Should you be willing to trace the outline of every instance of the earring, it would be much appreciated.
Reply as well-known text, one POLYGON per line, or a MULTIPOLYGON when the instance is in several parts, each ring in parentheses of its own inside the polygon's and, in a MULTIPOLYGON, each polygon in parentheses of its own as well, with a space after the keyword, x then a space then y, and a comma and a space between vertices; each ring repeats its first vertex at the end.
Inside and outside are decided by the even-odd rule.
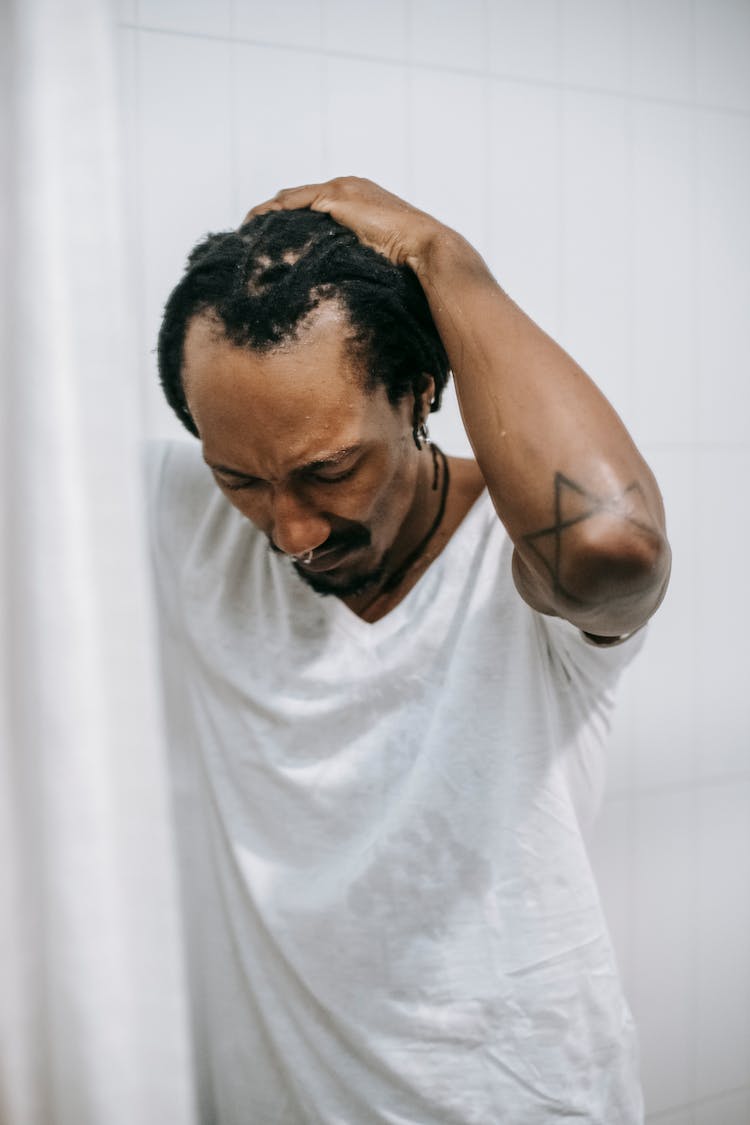
POLYGON ((413 430, 414 441, 418 450, 422 450, 423 446, 431 444, 431 440, 426 422, 422 419, 417 426, 416 424, 413 430))

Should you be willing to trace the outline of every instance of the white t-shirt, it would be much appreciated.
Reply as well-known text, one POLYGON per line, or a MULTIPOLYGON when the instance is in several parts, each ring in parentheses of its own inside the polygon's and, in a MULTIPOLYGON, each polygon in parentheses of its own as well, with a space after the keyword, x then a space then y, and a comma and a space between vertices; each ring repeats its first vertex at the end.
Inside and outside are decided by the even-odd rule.
POLYGON ((195 443, 151 443, 148 479, 168 721, 193 1007, 201 1121, 221 1125, 543 1125, 567 1118, 592 1125, 635 1125, 643 1120, 636 1041, 583 839, 602 795, 603 748, 617 676, 641 645, 644 631, 618 647, 594 648, 570 623, 534 612, 518 595, 511 577, 512 544, 485 490, 427 573, 392 612, 372 625, 362 621, 335 597, 317 596, 218 491, 195 443))

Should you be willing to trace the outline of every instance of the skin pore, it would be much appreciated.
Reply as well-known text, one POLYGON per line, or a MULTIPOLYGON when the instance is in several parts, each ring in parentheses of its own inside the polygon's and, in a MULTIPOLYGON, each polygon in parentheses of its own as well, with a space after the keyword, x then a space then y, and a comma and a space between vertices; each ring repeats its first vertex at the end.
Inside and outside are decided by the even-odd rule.
MULTIPOLYGON (((191 320, 184 346, 183 380, 189 407, 200 433, 204 457, 225 497, 264 533, 273 549, 298 558, 313 551, 311 563, 294 562, 298 573, 315 591, 337 595, 366 620, 375 620, 397 604, 425 567, 421 566, 389 595, 379 599, 379 588, 426 535, 437 512, 440 494, 432 489, 433 462, 428 450, 418 451, 412 438, 413 402, 411 396, 392 406, 382 384, 366 391, 351 343, 351 328, 345 310, 333 301, 318 306, 294 339, 264 353, 233 345, 222 335, 220 323, 208 312, 191 320)), ((434 558, 483 485, 473 461, 456 462, 457 482, 452 502, 427 559, 434 558)), ((428 378, 423 395, 423 417, 427 415, 432 383, 428 378)))

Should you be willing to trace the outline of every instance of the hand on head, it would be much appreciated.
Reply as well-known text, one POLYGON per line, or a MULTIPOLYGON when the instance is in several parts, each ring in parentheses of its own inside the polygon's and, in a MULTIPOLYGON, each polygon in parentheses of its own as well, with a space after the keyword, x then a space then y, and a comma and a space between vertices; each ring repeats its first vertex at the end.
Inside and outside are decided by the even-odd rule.
POLYGON ((396 265, 407 265, 416 271, 419 256, 428 242, 443 227, 434 218, 369 180, 359 177, 345 176, 319 184, 305 185, 281 190, 273 198, 253 207, 246 216, 243 223, 269 211, 307 209, 328 213, 338 222, 354 231, 361 242, 383 255, 396 265))

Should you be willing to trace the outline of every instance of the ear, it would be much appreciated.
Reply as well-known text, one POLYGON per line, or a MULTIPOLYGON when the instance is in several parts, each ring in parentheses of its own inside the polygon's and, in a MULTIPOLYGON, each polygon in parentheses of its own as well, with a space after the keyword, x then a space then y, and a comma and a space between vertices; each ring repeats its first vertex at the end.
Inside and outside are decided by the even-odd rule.
POLYGON ((435 395, 435 381, 432 375, 423 372, 413 380, 413 397, 406 396, 402 403, 405 408, 409 410, 411 416, 410 424, 415 444, 420 448, 418 434, 421 428, 427 421, 435 395))
POLYGON ((431 409, 431 405, 435 397, 436 389, 434 377, 430 373, 422 372, 419 380, 415 380, 415 398, 419 405, 419 415, 421 420, 425 420, 429 414, 431 409))

